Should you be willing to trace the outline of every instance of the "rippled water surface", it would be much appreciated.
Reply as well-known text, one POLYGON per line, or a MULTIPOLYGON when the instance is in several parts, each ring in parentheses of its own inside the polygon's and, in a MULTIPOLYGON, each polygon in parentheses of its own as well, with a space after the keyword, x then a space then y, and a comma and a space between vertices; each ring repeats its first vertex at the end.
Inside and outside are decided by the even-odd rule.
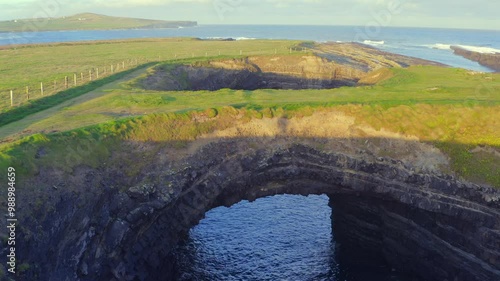
POLYGON ((229 208, 220 207, 207 213, 205 219, 197 226, 191 230, 189 239, 183 248, 179 258, 182 264, 182 275, 181 280, 332 280, 336 270, 330 218, 331 212, 327 196, 311 196, 305 197, 299 196, 284 195, 258 199, 252 203, 245 201, 239 203, 229 208))
POLYGON ((339 278, 339 265, 335 261, 335 245, 331 225, 331 209, 328 205, 327 195, 306 197, 291 195, 280 195, 258 199, 254 202, 243 201, 228 208, 222 207, 211 210, 206 214, 206 218, 190 231, 189 239, 179 249, 178 258, 181 274, 180 280, 274 280, 329 280, 404 281, 401 277, 389 276, 376 276, 369 272, 357 273, 355 278, 339 278))

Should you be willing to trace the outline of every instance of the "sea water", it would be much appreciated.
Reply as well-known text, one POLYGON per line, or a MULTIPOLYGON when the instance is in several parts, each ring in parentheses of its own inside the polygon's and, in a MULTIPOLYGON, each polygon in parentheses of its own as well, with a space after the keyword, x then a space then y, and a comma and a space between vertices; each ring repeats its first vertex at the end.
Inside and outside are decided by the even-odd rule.
POLYGON ((225 281, 248 280, 271 281, 285 280, 294 281, 324 281, 328 280, 349 281, 406 281, 395 273, 386 274, 371 272, 350 272, 337 263, 335 252, 336 247, 331 219, 332 210, 328 205, 329 198, 325 195, 311 195, 306 197, 295 195, 279 195, 258 199, 254 202, 243 201, 228 208, 220 207, 207 212, 206 217, 190 231, 188 240, 180 245, 177 255, 180 274, 179 280, 210 280, 225 281))
POLYGON ((318 42, 356 42, 371 45, 382 50, 439 62, 455 67, 487 72, 491 70, 474 62, 453 54, 449 46, 458 45, 480 52, 500 52, 500 31, 488 30, 443 29, 427 28, 411 28, 381 27, 374 31, 362 26, 299 26, 277 25, 201 25, 196 27, 172 29, 141 29, 90 31, 65 31, 10 33, 0 33, 0 45, 79 41, 139 38, 186 37, 193 37, 205 39, 216 38, 232 38, 238 40, 267 39, 287 39, 310 40, 318 42))

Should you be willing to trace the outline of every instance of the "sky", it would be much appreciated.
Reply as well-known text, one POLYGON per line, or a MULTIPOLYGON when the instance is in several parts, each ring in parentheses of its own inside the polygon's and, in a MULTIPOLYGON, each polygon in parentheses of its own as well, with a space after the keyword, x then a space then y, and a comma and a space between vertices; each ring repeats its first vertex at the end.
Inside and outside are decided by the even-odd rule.
POLYGON ((7 20, 46 17, 61 17, 86 12, 117 16, 167 20, 189 20, 196 21, 200 24, 252 24, 315 25, 402 26, 448 28, 481 29, 491 29, 500 30, 500 1, 496 0, 359 0, 199 0, 0 0, 0 20, 7 20))

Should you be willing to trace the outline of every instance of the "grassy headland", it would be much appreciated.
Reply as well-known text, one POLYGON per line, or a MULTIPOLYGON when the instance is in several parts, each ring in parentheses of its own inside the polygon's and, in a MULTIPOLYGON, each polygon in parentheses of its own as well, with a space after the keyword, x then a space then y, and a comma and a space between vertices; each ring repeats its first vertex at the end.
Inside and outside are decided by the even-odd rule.
MULTIPOLYGON (((356 125, 413 137, 437 147, 450 158, 450 172, 470 180, 500 187, 500 159, 498 155, 500 147, 500 74, 477 74, 466 70, 428 66, 415 66, 407 69, 393 68, 391 77, 373 86, 348 87, 320 90, 274 90, 266 89, 251 91, 224 89, 216 91, 170 91, 166 92, 150 91, 139 88, 141 77, 105 90, 96 89, 100 94, 63 107, 42 118, 23 123, 19 121, 0 127, 0 136, 5 140, 0 149, 0 168, 9 165, 15 165, 26 174, 35 174, 43 166, 59 168, 68 171, 81 164, 96 167, 102 165, 111 154, 125 143, 135 142, 146 143, 167 143, 175 148, 182 147, 202 134, 234 126, 238 122, 269 118, 300 118, 319 111, 340 112, 355 119, 356 125), (81 152, 78 148, 90 148, 81 152)), ((290 46, 295 42, 271 41, 249 41, 240 46, 270 49, 279 46, 290 46)), ((204 42, 204 44, 227 44, 236 42, 204 42)), ((186 63, 206 58, 194 58, 180 63, 186 63)), ((172 46, 186 41, 173 42, 172 46)))
POLYGON ((40 89, 40 81, 51 86, 54 80, 59 80, 59 85, 65 76, 73 77, 74 73, 88 73, 89 69, 99 67, 102 71, 106 66, 110 72, 110 65, 137 59, 139 63, 162 60, 173 60, 177 58, 197 58, 225 56, 239 56, 241 51, 243 55, 272 54, 288 54, 290 47, 298 43, 298 41, 268 40, 228 41, 206 41, 186 38, 182 39, 149 39, 106 41, 71 43, 63 43, 36 45, 12 46, 0 49, 0 72, 2 76, 2 81, 0 87, 0 111, 9 110, 9 91, 14 89, 14 93, 24 93, 26 85, 33 89, 40 89))
POLYGON ((0 21, 0 32, 18 32, 41 31, 79 30, 95 30, 118 29, 160 28, 167 28, 190 27, 198 25, 193 21, 172 21, 156 20, 109 16, 91 13, 82 13, 77 15, 55 18, 22 19, 5 21, 0 21))

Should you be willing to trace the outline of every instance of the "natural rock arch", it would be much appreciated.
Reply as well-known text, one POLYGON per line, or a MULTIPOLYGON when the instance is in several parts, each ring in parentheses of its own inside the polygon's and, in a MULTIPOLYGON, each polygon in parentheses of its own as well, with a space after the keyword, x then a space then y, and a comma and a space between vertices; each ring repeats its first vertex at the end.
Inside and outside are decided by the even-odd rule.
POLYGON ((275 194, 328 194, 336 211, 335 224, 336 235, 339 242, 355 254, 346 255, 346 260, 366 267, 374 260, 385 260, 393 267, 419 276, 426 280, 494 280, 500 276, 499 249, 494 247, 500 243, 499 203, 492 201, 498 194, 487 188, 462 183, 449 177, 411 173, 399 161, 382 160, 372 163, 340 154, 323 153, 304 145, 295 145, 287 148, 269 151, 261 150, 252 155, 228 158, 213 154, 217 145, 232 146, 231 142, 208 146, 197 155, 196 159, 212 159, 209 165, 202 161, 176 174, 161 186, 149 189, 145 184, 140 191, 133 189, 130 195, 143 202, 113 219, 98 239, 88 239, 84 253, 78 263, 81 280, 111 279, 122 280, 156 280, 173 274, 176 265, 167 266, 171 251, 176 244, 203 216, 206 211, 221 205, 230 205, 245 199, 251 200, 275 194), (163 198, 159 195, 172 184, 183 186, 179 192, 163 198))
POLYGON ((237 139, 229 139, 207 144, 186 159, 180 167, 172 170, 159 168, 143 179, 141 183, 125 190, 103 188, 125 177, 104 171, 85 170, 82 174, 87 185, 99 187, 78 195, 68 193, 56 195, 58 217, 50 217, 42 230, 25 245, 26 260, 35 263, 40 270, 27 278, 43 280, 167 280, 176 273, 172 249, 203 216, 205 212, 215 207, 281 193, 296 194, 328 194, 335 210, 333 218, 336 238, 341 245, 340 252, 345 261, 355 266, 370 266, 374 260, 382 261, 399 270, 419 276, 424 280, 496 280, 500 275, 500 192, 491 188, 465 183, 448 176, 414 172, 398 160, 380 158, 374 161, 338 153, 323 152, 308 145, 291 142, 248 150, 247 144, 237 139), (352 250, 343 254, 342 247, 352 250), (39 257, 44 254, 48 258, 40 261, 39 257))

